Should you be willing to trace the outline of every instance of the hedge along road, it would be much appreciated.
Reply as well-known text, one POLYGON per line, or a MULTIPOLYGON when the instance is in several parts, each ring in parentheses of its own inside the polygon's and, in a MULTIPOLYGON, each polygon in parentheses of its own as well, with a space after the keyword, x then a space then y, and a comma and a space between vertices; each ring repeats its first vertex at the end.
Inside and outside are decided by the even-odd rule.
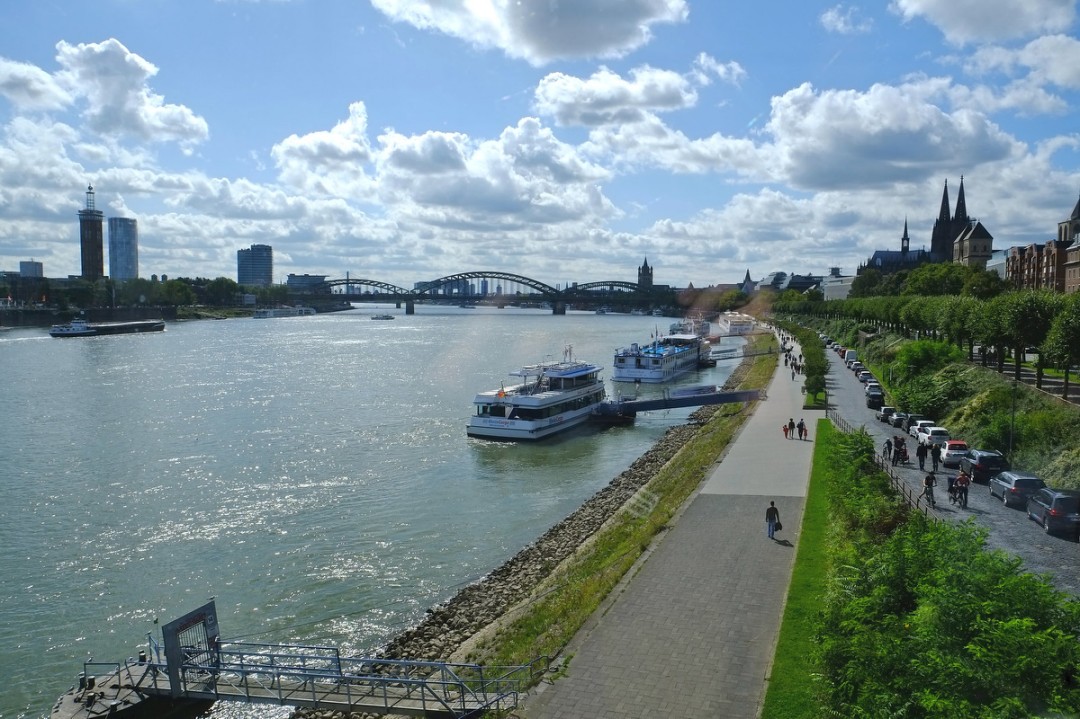
MULTIPOLYGON (((1028 518, 1023 508, 1006 508, 999 499, 990 496, 986 483, 973 483, 969 492, 968 508, 961 509, 949 503, 946 491, 948 475, 956 476, 957 469, 938 468, 937 508, 931 512, 945 521, 961 522, 970 519, 988 530, 987 547, 1002 550, 1020 558, 1026 571, 1038 574, 1048 574, 1056 588, 1080 597, 1080 548, 1075 540, 1059 536, 1047 535, 1039 525, 1028 518)), ((874 439, 879 452, 886 438, 903 432, 877 420, 875 410, 867 408, 863 386, 832 350, 825 350, 830 366, 827 379, 829 405, 854 427, 864 426, 874 439)), ((922 480, 927 471, 920 471, 914 453, 914 439, 908 436, 907 441, 911 462, 906 466, 896 466, 896 473, 917 493, 922 491, 922 480)), ((925 467, 930 468, 929 458, 925 467)))

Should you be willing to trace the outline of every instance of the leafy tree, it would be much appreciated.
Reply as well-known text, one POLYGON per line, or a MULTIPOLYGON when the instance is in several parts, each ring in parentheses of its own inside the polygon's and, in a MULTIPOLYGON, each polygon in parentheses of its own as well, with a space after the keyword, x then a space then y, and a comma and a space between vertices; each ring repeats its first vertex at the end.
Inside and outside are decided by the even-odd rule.
POLYGON ((237 283, 229 278, 223 277, 219 277, 207 283, 205 289, 206 303, 217 306, 230 306, 234 304, 236 296, 239 291, 239 287, 237 283))
MULTIPOLYGON (((1014 351, 1014 379, 1020 381, 1021 365, 1026 346, 1040 346, 1046 338, 1060 303, 1060 295, 1046 290, 1031 290, 1012 293, 1001 296, 1006 298, 1003 305, 1002 325, 1008 340, 1014 351)), ((1042 370, 1042 360, 1041 355, 1037 366, 1036 387, 1041 388, 1042 370)))
POLYGON ((983 269, 972 269, 965 282, 961 294, 985 300, 999 295, 1007 291, 1009 286, 1003 278, 995 272, 983 269))
POLYGON ((1073 365, 1080 363, 1080 293, 1075 293, 1066 297, 1062 302, 1061 310, 1054 319, 1046 338, 1041 347, 1040 354, 1044 354, 1049 360, 1064 370, 1064 379, 1062 397, 1067 397, 1069 390, 1070 370, 1073 365))
POLYGON ((867 268, 857 275, 853 281, 849 293, 849 298, 857 298, 874 296, 880 294, 879 290, 882 280, 882 275, 879 270, 871 268, 867 268))
POLYGON ((951 263, 927 263, 916 268, 909 273, 900 294, 909 295, 929 296, 944 295, 960 295, 968 275, 968 268, 962 265, 951 263))
POLYGON ((162 283, 161 302, 168 305, 176 306, 191 305, 196 303, 196 295, 188 283, 178 279, 173 279, 162 283))

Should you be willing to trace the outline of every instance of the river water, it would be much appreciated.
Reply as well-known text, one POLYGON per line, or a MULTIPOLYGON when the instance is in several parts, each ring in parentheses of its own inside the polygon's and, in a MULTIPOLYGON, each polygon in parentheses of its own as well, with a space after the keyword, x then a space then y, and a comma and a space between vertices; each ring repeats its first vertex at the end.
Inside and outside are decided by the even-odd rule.
MULTIPOLYGON (((37 329, 0 331, 2 429, 0 444, 0 718, 43 716, 88 660, 121 661, 146 647, 146 633, 215 596, 224 638, 336 645, 351 654, 368 653, 421 619, 424 611, 489 572, 567 515, 634 461, 671 425, 684 422, 691 409, 642 414, 633 427, 580 428, 537 444, 494 443, 465 438, 474 393, 510 382, 508 371, 574 349, 575 356, 610 368, 613 350, 665 330, 671 319, 572 312, 560 317, 540 310, 419 306, 412 317, 395 310, 395 321, 371 321, 372 307, 315 317, 170 323, 163 334, 58 340, 37 329)), ((676 385, 723 383, 737 361, 683 377, 676 385)), ((608 383, 610 396, 633 386, 608 383)))

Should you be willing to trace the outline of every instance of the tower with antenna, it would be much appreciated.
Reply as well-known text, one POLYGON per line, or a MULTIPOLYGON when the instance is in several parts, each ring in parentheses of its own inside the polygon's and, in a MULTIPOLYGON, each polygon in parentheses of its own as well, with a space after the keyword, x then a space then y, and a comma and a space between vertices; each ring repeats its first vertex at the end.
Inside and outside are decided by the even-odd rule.
POLYGON ((81 278, 91 281, 96 281, 104 278, 103 227, 104 214, 95 208, 95 193, 92 185, 88 185, 86 193, 86 207, 78 212, 80 225, 81 261, 81 278))

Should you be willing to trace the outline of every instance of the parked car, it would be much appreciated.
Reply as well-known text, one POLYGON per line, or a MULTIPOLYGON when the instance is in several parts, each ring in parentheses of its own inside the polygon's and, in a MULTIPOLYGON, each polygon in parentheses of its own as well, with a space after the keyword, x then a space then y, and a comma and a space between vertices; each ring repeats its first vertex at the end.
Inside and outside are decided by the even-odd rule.
POLYGON ((906 432, 910 432, 911 426, 919 421, 927 419, 926 417, 920 414, 908 414, 901 428, 906 432))
POLYGON ((888 423, 896 412, 896 408, 892 406, 883 406, 878 409, 876 416, 880 422, 888 423))
POLYGON ((920 419, 910 425, 908 432, 908 434, 918 441, 918 436, 920 428, 937 426, 936 420, 924 419, 920 419))
POLYGON ((872 373, 867 370, 862 370, 856 375, 860 382, 865 384, 867 382, 875 378, 872 373))
POLYGON ((938 426, 930 426, 926 427, 921 427, 917 438, 919 442, 930 447, 934 445, 944 445, 951 437, 948 429, 938 426))
POLYGON ((998 473, 1009 469, 1010 465, 1001 453, 993 450, 972 449, 965 455, 960 458, 960 469, 966 472, 974 482, 987 482, 990 478, 998 473))
POLYGON ((1050 488, 1041 488, 1032 495, 1028 501, 1027 508, 1028 517, 1038 522, 1047 533, 1073 537, 1080 540, 1080 490, 1058 490, 1050 488))
POLYGON ((872 391, 866 393, 866 405, 868 408, 875 409, 881 407, 884 400, 884 395, 879 391, 872 391))
POLYGON ((946 468, 955 468, 959 467, 960 460, 969 450, 967 443, 961 440, 949 439, 944 444, 942 449, 941 458, 942 465, 946 468))
POLYGON ((889 424, 895 428, 902 428, 906 422, 909 415, 907 413, 895 411, 889 420, 889 424))
POLYGON ((1039 490, 1045 487, 1045 483, 1033 474, 1010 470, 1001 472, 991 478, 988 483, 990 495, 1000 497, 1005 506, 1025 506, 1028 500, 1039 490))

